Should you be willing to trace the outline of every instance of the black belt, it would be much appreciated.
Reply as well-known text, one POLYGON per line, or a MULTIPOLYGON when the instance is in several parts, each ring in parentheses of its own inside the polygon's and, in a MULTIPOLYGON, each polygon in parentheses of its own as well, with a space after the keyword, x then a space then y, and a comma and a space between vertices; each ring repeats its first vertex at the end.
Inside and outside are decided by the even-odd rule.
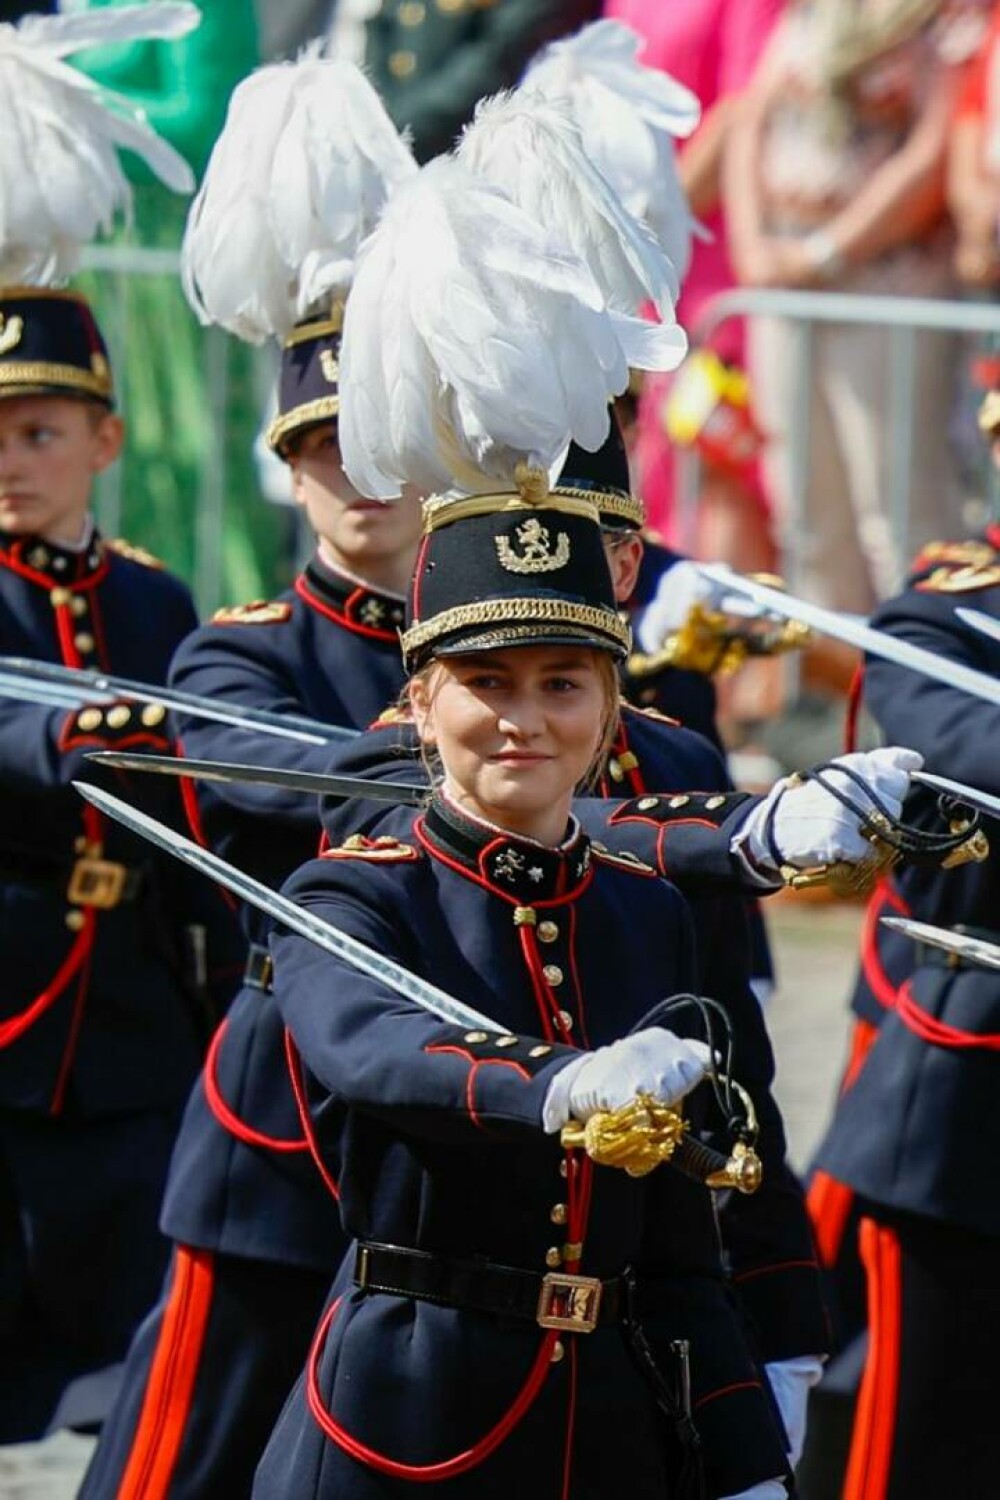
POLYGON ((353 1281, 361 1290, 409 1297, 461 1309, 535 1322, 541 1327, 581 1333, 621 1321, 624 1310, 624 1276, 602 1281, 597 1278, 557 1272, 543 1274, 494 1263, 484 1259, 460 1260, 412 1249, 369 1242, 358 1243, 353 1281))
POLYGON ((266 993, 271 993, 273 989, 273 962, 267 946, 251 942, 248 952, 243 977, 244 986, 266 993))
MULTIPOLYGON (((969 968, 983 968, 970 960, 966 960, 960 955, 918 940, 915 944, 916 952, 916 967, 921 967, 926 965, 946 968, 950 970, 963 970, 969 968)), ((1000 946, 1000 932, 986 928, 965 924, 954 924, 949 930, 961 935, 1000 946)))

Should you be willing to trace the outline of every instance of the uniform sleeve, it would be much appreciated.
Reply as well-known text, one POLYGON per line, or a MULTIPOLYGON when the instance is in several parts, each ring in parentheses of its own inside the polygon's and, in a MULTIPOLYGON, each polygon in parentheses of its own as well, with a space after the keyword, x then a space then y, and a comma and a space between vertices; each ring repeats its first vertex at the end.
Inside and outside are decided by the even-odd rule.
MULTIPOLYGON (((86 759, 90 752, 108 749, 146 749, 158 751, 169 749, 170 741, 165 732, 142 725, 141 709, 133 705, 120 725, 108 724, 106 709, 93 708, 70 712, 0 698, 0 777, 9 790, 64 798, 68 805, 78 806, 77 794, 70 788, 73 780, 106 781, 106 776, 86 759)), ((116 705, 124 714, 125 705, 116 705)))
MULTIPOLYGON (((996 748, 1000 740, 1000 708, 912 670, 870 657, 865 666, 865 702, 889 743, 909 746, 925 756, 925 769, 1000 794, 1000 760, 996 748)), ((961 663, 1000 680, 1000 645, 964 626, 955 613, 956 605, 968 605, 1000 619, 1000 586, 963 593, 922 590, 918 583, 878 611, 872 623, 897 638, 932 651, 946 661, 961 663)))
MULTIPOLYGON (((281 715, 308 717, 293 676, 285 671, 263 632, 279 626, 207 626, 196 632, 178 649, 171 668, 170 681, 172 688, 201 696, 230 708, 262 709, 281 715)), ((179 719, 185 756, 189 757, 318 772, 328 770, 331 753, 330 744, 317 746, 191 716, 179 719)), ((261 785, 213 782, 206 795, 239 812, 259 817, 274 817, 304 827, 315 827, 319 821, 317 797, 261 785)))
MULTIPOLYGON (((541 1132, 542 1106, 552 1075, 578 1052, 522 1035, 513 1040, 486 1029, 450 1025, 302 937, 279 929, 271 937, 277 1002, 306 1067, 322 1089, 338 1103, 391 1121, 394 1129, 436 1140, 466 1142, 484 1133, 497 1140, 541 1132)), ((357 861, 343 861, 335 874, 320 860, 302 868, 287 886, 285 894, 376 952, 411 967, 416 959, 396 913, 406 906, 406 885, 357 861)))
POLYGON ((731 851, 732 840, 753 808, 762 800, 743 792, 711 793, 666 795, 651 794, 623 802, 587 798, 574 801, 574 810, 588 834, 617 853, 630 853, 645 861, 689 896, 740 891, 761 894, 744 867, 731 851))
POLYGON ((504 0, 484 10, 477 39, 454 48, 446 60, 427 75, 408 84, 394 87, 388 104, 396 125, 411 127, 419 159, 423 160, 451 147, 461 127, 471 118, 475 105, 484 96, 515 84, 537 49, 548 41, 570 33, 599 14, 597 0, 504 0))

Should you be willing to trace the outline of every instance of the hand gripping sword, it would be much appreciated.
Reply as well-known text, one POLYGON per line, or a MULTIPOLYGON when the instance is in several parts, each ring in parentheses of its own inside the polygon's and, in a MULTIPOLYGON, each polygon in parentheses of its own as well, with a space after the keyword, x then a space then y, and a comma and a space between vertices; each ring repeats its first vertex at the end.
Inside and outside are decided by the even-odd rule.
MULTIPOLYGON (((74 781, 75 790, 101 812, 223 886, 266 915, 443 1020, 467 1029, 504 1033, 505 1027, 373 949, 162 823, 102 789, 74 781)), ((731 1159, 683 1133, 683 1124, 676 1112, 655 1101, 639 1101, 625 1108, 639 1111, 636 1119, 627 1123, 636 1133, 636 1156, 623 1152, 621 1111, 603 1117, 614 1144, 606 1164, 630 1167, 641 1161, 641 1171, 648 1171, 660 1161, 668 1161, 703 1185, 754 1192, 760 1181, 760 1165, 754 1154, 734 1150, 731 1159)), ((585 1124, 571 1120, 565 1129, 564 1144, 599 1151, 601 1133, 595 1116, 585 1124)))
POLYGON ((797 620, 822 633, 872 655, 918 672, 993 705, 1000 705, 1000 681, 989 675, 873 628, 859 618, 829 610, 750 579, 723 565, 698 563, 698 570, 711 581, 730 587, 736 594, 748 596, 771 613, 786 619, 797 620))

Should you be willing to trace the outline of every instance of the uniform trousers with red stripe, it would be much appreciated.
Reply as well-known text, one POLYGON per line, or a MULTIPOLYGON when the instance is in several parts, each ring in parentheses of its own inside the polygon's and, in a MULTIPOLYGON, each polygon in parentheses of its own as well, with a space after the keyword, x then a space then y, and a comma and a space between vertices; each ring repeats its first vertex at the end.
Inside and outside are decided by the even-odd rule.
POLYGON ((920 1216, 899 1214, 865 1203, 860 1242, 867 1277, 870 1345, 859 1399, 844 1500, 937 1500, 946 1495, 984 1497, 1000 1493, 1000 1419, 997 1402, 1000 1355, 1000 1239, 920 1216))
POLYGON ((179 1246, 175 1249, 160 1301, 135 1336, 127 1361, 122 1393, 113 1410, 78 1495, 78 1500, 233 1500, 250 1493, 255 1468, 283 1404, 298 1375, 329 1288, 330 1274, 179 1246))

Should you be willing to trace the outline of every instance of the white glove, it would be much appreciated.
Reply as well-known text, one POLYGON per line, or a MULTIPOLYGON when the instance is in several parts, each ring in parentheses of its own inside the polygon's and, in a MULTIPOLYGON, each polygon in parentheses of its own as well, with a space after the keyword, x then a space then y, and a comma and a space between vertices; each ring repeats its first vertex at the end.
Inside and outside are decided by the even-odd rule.
MULTIPOLYGON (((871 845, 859 831, 859 818, 814 779, 797 786, 784 780, 777 782, 765 799, 753 810, 732 840, 732 852, 746 860, 751 871, 770 875, 779 873, 765 834, 770 817, 773 842, 782 863, 802 868, 844 861, 855 863, 871 853, 871 845)), ((830 763, 831 767, 846 766, 862 777, 892 817, 898 817, 909 787, 910 773, 923 766, 923 756, 901 746, 843 755, 830 763)), ((854 805, 869 810, 873 804, 859 785, 835 769, 826 769, 821 775, 846 793, 854 805)))
POLYGON ((765 1364, 765 1370, 776 1403, 780 1412, 788 1441, 790 1464, 794 1470, 800 1460, 805 1441, 808 1399, 810 1389, 819 1382, 823 1371, 823 1361, 817 1356, 804 1355, 765 1364))
MULTIPOLYGON (((655 594, 641 615, 637 630, 637 639, 643 650, 651 654, 661 650, 666 639, 685 623, 693 606, 699 603, 710 611, 718 609, 724 599, 733 604, 732 590, 725 584, 706 578, 691 561, 681 559, 672 565, 660 576, 655 594)), ((759 612, 759 606, 753 605, 754 614, 759 612)))
POLYGON ((554 1076, 546 1095, 542 1115, 543 1129, 550 1134, 559 1131, 570 1118, 585 1121, 595 1113, 615 1110, 630 1102, 640 1092, 648 1093, 666 1105, 674 1104, 701 1081, 711 1061, 710 1048, 703 1042, 685 1040, 660 1027, 651 1027, 572 1060, 554 1076))
POLYGON ((722 1497, 722 1500, 787 1500, 788 1492, 783 1480, 777 1479, 771 1479, 754 1485, 749 1489, 727 1497, 722 1497))

